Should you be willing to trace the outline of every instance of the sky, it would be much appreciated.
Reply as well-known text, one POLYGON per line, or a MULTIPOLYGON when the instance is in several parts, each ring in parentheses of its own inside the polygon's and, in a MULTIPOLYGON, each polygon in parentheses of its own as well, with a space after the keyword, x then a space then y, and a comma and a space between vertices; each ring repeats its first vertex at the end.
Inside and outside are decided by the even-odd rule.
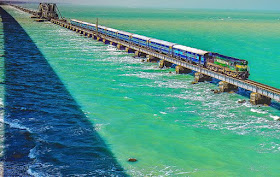
MULTIPOLYGON (((255 10, 275 10, 280 11, 280 0, 43 0, 43 3, 47 1, 51 2, 70 3, 87 5, 104 6, 127 7, 135 8, 139 7, 162 8, 189 8, 212 9, 235 9, 240 10, 244 9, 255 10)), ((42 0, 26 0, 32 2, 36 1, 37 2, 42 0)), ((12 1, 14 0, 9 0, 12 1)))

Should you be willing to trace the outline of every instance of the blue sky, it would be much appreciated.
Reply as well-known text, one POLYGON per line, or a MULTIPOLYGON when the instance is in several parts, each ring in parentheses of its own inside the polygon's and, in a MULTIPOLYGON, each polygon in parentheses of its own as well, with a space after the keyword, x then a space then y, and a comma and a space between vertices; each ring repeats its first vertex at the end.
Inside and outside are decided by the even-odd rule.
MULTIPOLYGON (((276 10, 280 11, 280 0, 46 0, 42 2, 50 1, 53 2, 58 2, 75 3, 89 5, 103 6, 130 7, 141 7, 162 8, 190 8, 223 9, 240 9, 263 10, 276 10)), ((31 1, 39 1, 37 0, 28 0, 31 1)))

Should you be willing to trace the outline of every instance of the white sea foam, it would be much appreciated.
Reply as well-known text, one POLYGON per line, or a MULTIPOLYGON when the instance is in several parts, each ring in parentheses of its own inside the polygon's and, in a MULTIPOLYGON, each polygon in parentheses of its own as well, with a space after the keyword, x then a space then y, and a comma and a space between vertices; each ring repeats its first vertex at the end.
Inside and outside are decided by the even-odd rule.
POLYGON ((255 109, 251 108, 251 112, 253 112, 261 114, 267 114, 268 112, 267 111, 255 109))
POLYGON ((35 147, 31 149, 28 155, 28 157, 32 159, 36 158, 36 147, 35 147))
POLYGON ((0 122, 6 124, 8 124, 10 127, 23 130, 27 130, 28 132, 32 132, 30 129, 22 125, 17 122, 12 122, 6 121, 2 119, 0 119, 0 122))
POLYGON ((274 119, 275 120, 279 120, 280 122, 280 117, 278 116, 274 116, 270 114, 270 117, 274 119))

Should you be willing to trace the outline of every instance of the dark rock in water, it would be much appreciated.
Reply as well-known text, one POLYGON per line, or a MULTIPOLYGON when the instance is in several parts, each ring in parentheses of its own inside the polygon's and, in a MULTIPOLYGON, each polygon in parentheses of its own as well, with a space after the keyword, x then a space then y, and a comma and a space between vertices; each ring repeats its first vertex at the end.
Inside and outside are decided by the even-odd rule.
POLYGON ((136 162, 138 160, 135 158, 129 158, 128 161, 131 162, 136 162))
POLYGON ((28 141, 34 140, 33 139, 31 133, 27 131, 26 130, 23 134, 25 139, 28 141))
POLYGON ((246 102, 246 100, 239 100, 238 103, 242 104, 246 102))
POLYGON ((142 58, 142 62, 145 62, 144 58, 143 60, 142 58))
POLYGON ((214 90, 214 94, 218 94, 222 92, 219 90, 214 90))
POLYGON ((11 156, 15 159, 19 159, 24 157, 24 155, 22 153, 18 152, 13 152, 15 153, 11 156))
POLYGON ((214 90, 216 89, 211 89, 212 92, 216 91, 214 90))
POLYGON ((173 72, 169 71, 170 74, 173 72))

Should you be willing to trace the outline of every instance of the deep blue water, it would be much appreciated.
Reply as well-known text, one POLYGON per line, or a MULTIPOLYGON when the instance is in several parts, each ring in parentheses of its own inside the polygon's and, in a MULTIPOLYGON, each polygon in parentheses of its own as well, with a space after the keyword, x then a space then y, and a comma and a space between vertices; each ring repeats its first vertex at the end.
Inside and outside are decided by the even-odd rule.
POLYGON ((5 64, 5 100, 4 104, 5 118, 4 156, 1 160, 4 165, 4 176, 27 176, 27 172, 31 165, 33 170, 39 169, 43 173, 36 173, 29 169, 29 174, 42 176, 48 175, 59 176, 70 176, 88 174, 86 175, 96 176, 100 175, 105 176, 116 175, 125 176, 123 170, 117 162, 100 137, 91 125, 71 95, 66 89, 43 55, 22 27, 16 22, 14 18, 1 8, 0 10, 3 21, 4 34, 5 64))

